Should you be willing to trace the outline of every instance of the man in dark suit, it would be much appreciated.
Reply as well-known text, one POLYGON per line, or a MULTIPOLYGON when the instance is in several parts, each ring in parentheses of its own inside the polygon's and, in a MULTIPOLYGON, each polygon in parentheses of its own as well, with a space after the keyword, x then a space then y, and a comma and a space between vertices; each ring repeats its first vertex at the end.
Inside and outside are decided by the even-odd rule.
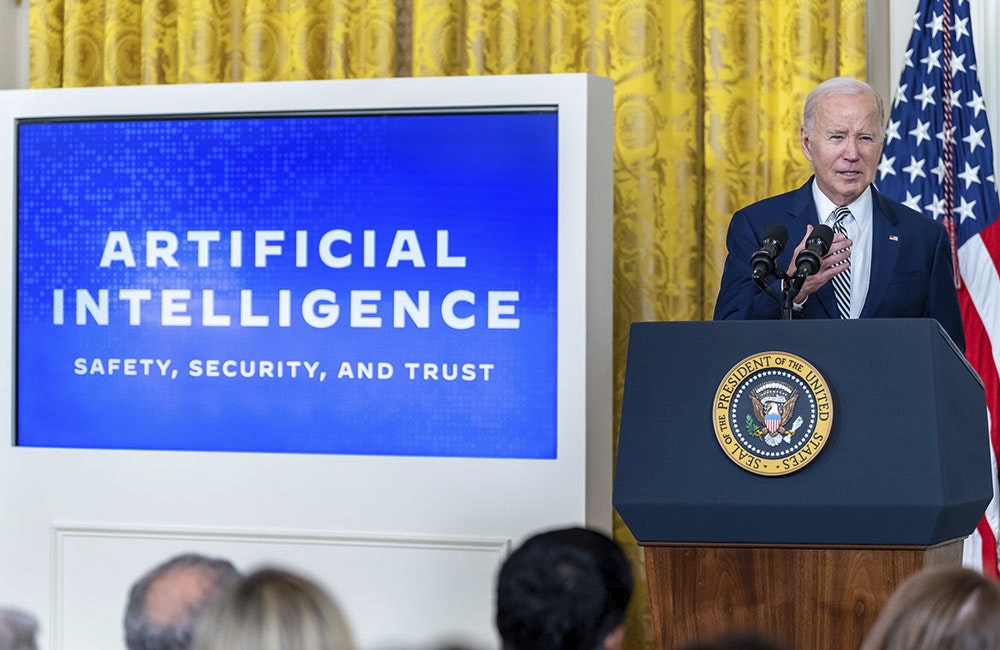
POLYGON ((786 247, 777 258, 774 267, 795 274, 797 258, 815 227, 822 223, 834 229, 834 238, 816 273, 805 278, 792 306, 792 318, 935 318, 960 348, 964 349, 964 338, 947 234, 943 226, 929 218, 878 193, 873 184, 883 145, 884 108, 876 92, 866 83, 842 76, 819 84, 806 99, 800 136, 802 151, 813 166, 814 176, 799 189, 749 205, 733 215, 727 237, 728 252, 715 311, 715 319, 776 319, 782 317, 782 304, 773 297, 782 293, 779 280, 772 281, 770 296, 752 281, 750 261, 767 231, 777 224, 786 228, 791 242, 799 242, 796 248, 786 247))

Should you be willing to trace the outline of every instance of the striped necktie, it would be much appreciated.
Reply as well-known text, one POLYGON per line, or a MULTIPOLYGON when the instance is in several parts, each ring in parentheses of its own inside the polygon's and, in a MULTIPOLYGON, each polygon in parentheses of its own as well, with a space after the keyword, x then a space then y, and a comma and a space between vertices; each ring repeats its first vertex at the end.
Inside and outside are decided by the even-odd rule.
MULTIPOLYGON (((851 294, 851 270, 849 266, 832 278, 833 285, 840 317, 844 319, 850 318, 851 294)), ((847 236, 847 232, 844 223, 845 219, 849 219, 852 215, 848 207, 837 207, 834 214, 835 220, 832 226, 832 230, 836 233, 840 233, 847 236)))

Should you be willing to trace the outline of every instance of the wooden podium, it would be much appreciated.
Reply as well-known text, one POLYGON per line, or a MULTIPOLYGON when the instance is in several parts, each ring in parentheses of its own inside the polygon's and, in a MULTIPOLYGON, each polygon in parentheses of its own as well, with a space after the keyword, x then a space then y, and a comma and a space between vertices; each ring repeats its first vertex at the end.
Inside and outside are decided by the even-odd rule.
MULTIPOLYGON (((857 648, 898 583, 925 565, 961 563, 962 539, 974 530, 992 495, 985 399, 981 382, 934 320, 856 320, 846 321, 635 323, 631 329, 613 503, 644 551, 656 645, 666 650, 729 632, 753 631, 801 650, 857 648), (721 444, 714 422, 723 384, 741 361, 771 352, 807 361, 824 380, 830 394, 831 424, 822 448, 795 472, 777 475, 747 470, 743 452, 721 444)), ((731 413, 745 417, 738 388, 732 395, 731 413)), ((751 381, 759 366, 742 373, 751 381)), ((782 444, 769 449, 780 459, 782 444)))

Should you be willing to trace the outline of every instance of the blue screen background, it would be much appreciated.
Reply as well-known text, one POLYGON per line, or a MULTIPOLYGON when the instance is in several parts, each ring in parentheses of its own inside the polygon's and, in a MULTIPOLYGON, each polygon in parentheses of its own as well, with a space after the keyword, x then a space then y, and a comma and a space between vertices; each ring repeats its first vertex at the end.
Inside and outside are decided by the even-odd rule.
POLYGON ((333 115, 43 122, 22 122, 18 129, 17 443, 28 446, 524 458, 556 458, 557 225, 558 117, 554 112, 415 115, 333 115), (318 363, 326 379, 283 377, 194 377, 187 371, 192 360, 318 363), (392 295, 395 290, 430 292, 430 327, 393 327, 392 295), (303 295, 318 288, 336 291, 340 319, 330 328, 312 328, 298 313, 303 295), (381 328, 350 327, 350 291, 381 290, 381 328), (517 291, 518 329, 487 328, 488 291, 517 291), (110 291, 109 324, 76 324, 76 290, 110 291), (180 239, 176 267, 145 266, 147 231, 170 231, 180 239), (190 326, 161 326, 160 290, 190 290, 190 326), (439 311, 444 295, 458 289, 475 293, 475 305, 460 305, 455 312, 476 317, 476 326, 462 331, 446 326, 439 311), (352 232, 353 242, 332 247, 337 254, 352 253, 354 262, 347 268, 327 268, 316 253, 321 235, 336 228, 352 232), (385 266, 397 230, 414 230, 426 265, 385 266), (474 365, 475 380, 423 379, 423 366, 411 380, 404 363, 474 365), (99 266, 110 231, 126 232, 137 264, 99 266), (108 359, 154 359, 171 361, 166 378, 155 365, 149 375, 106 374, 108 359), (254 267, 254 231, 285 231, 283 254, 254 267), (185 240, 187 231, 222 231, 207 268, 198 266, 196 245, 185 240), (152 290, 153 299, 142 304, 140 325, 129 325, 128 303, 116 299, 120 288, 152 290), (253 313, 271 315, 268 327, 239 327, 240 290, 253 290, 253 313), (206 288, 215 291, 215 313, 233 316, 230 327, 203 326, 201 295, 206 288), (343 364, 393 367, 389 379, 336 377, 343 364), (436 267, 438 230, 449 231, 449 254, 467 259, 464 268, 436 267), (291 291, 291 326, 277 325, 277 291, 291 291), (308 267, 295 267, 295 231, 308 230, 308 267), (375 230, 375 267, 363 267, 362 231, 375 230), (229 232, 243 231, 242 267, 230 265, 229 232), (65 324, 53 323, 53 290, 64 290, 65 324), (487 381, 478 364, 492 364, 487 381), (105 372, 89 373, 96 359, 105 372), (74 371, 81 358, 87 373, 74 371))

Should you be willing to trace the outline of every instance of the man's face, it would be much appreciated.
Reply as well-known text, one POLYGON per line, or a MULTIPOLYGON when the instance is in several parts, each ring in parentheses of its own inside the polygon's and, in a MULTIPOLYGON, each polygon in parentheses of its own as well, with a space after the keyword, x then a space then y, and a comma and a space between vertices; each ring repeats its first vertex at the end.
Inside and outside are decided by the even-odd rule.
POLYGON ((802 149, 807 159, 812 162, 817 185, 821 191, 837 205, 846 205, 854 201, 874 180, 882 148, 882 136, 877 103, 874 97, 867 95, 829 95, 819 101, 811 129, 803 125, 800 135, 802 149))

